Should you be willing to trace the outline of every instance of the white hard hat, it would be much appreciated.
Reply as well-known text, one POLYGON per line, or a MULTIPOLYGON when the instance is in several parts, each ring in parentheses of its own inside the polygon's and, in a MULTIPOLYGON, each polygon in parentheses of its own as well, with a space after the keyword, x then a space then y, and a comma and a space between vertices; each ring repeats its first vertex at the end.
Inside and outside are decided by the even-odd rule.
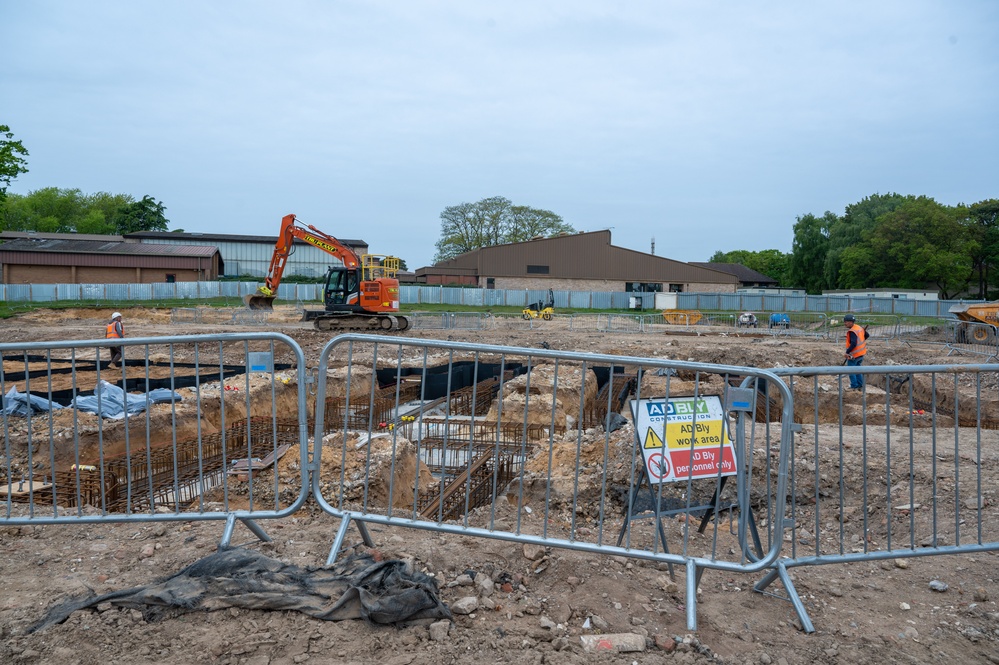
POLYGON ((121 313, 117 312, 114 312, 112 315, 112 319, 119 318, 123 317, 122 316, 121 313))

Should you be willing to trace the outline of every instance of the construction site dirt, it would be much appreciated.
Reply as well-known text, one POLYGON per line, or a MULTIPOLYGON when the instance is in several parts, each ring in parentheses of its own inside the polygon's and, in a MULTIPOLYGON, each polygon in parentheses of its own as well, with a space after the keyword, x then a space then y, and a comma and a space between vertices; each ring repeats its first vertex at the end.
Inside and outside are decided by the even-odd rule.
MULTIPOLYGON (((425 624, 398 629, 355 621, 324 622, 295 612, 236 609, 146 612, 106 604, 73 613, 66 622, 35 633, 27 632, 56 602, 91 591, 102 594, 152 583, 212 553, 219 544, 222 522, 189 522, 0 526, 0 663, 216 663, 253 665, 313 662, 408 664, 465 663, 811 663, 925 663, 951 661, 999 663, 999 590, 996 553, 988 552, 794 568, 790 574, 816 628, 804 633, 789 601, 753 590, 761 575, 705 570, 698 587, 697 632, 687 631, 682 567, 673 580, 662 563, 397 527, 369 525, 376 558, 405 559, 439 581, 441 600, 450 605, 479 594, 478 608, 466 614, 456 613, 448 631, 432 630, 425 624), (621 653, 587 652, 581 635, 640 635, 643 650, 621 653), (500 582, 488 594, 473 580, 482 574, 500 582)), ((843 363, 843 340, 732 330, 697 334, 576 332, 520 320, 489 331, 490 344, 764 368, 837 366, 843 363)), ((122 309, 127 338, 238 332, 274 331, 293 338, 312 363, 331 337, 316 330, 293 307, 280 307, 247 325, 224 311, 182 325, 168 310, 122 309)), ((298 566, 322 566, 339 524, 310 499, 292 516, 262 524, 273 540, 264 544, 237 525, 234 543, 298 566)), ((857 396, 830 389, 795 406, 831 425, 819 434, 833 438, 844 474, 884 474, 885 462, 866 458, 863 428, 877 421, 877 408, 861 413, 857 396)), ((254 415, 256 406, 242 397, 255 386, 239 369, 207 356, 198 360, 212 371, 199 384, 203 400, 226 401, 227 422, 212 422, 211 408, 187 415, 180 404, 155 430, 181 429, 178 437, 254 415)), ((8 344, 100 338, 112 310, 37 310, 0 323, 0 340, 8 344)), ((942 343, 872 342, 867 365, 973 364, 986 361, 983 356, 956 353, 942 343)), ((962 403, 936 421, 944 430, 958 418, 962 427, 999 421, 997 374, 981 374, 981 409, 968 425, 962 403)), ((554 445, 551 465, 603 465, 603 432, 576 443, 554 445)), ((990 444, 976 462, 985 501, 976 507, 996 522, 999 451, 990 444)), ((80 350, 80 367, 90 362, 91 374, 58 375, 58 389, 73 390, 101 379, 120 382, 122 370, 103 365, 104 355, 80 350)), ((78 428, 82 449, 97 445, 95 416, 57 414, 54 428, 78 428)), ((193 358, 163 356, 154 348, 133 367, 183 375, 193 358)), ((480 330, 410 330, 403 337, 482 343, 480 330)), ((529 524, 538 514, 500 500, 491 519, 529 524)), ((300 472, 298 455, 287 454, 261 473, 294 480, 300 472)), ((281 412, 294 413, 296 388, 293 380, 269 395, 281 412)), ((294 380, 294 357, 279 347, 274 356, 275 371, 294 380)), ((917 458, 917 473, 933 477, 945 451, 917 458)), ((341 459, 322 457, 321 482, 341 475, 341 459)), ((350 529, 345 546, 365 551, 357 530, 350 529)), ((642 390, 653 394, 664 377, 649 377, 642 390)), ((24 371, 25 361, 5 361, 5 372, 24 371)), ((111 452, 115 439, 101 429, 100 442, 111 452)), ((234 491, 229 506, 241 507, 248 500, 234 491)), ((414 468, 394 470, 396 477, 426 473, 414 468)), ((388 501, 387 485, 368 499, 388 501)), ((635 435, 628 425, 613 435, 626 439, 635 435)), ((255 500, 270 501, 264 481, 255 500)), ((339 370, 334 364, 329 381, 334 392, 339 370)), ((695 534, 692 549, 711 547, 695 534)), ((543 396, 546 384, 540 379, 530 385, 543 396)), ((867 394, 885 394, 873 379, 867 394)), ((378 446, 367 463, 378 465, 378 446)))

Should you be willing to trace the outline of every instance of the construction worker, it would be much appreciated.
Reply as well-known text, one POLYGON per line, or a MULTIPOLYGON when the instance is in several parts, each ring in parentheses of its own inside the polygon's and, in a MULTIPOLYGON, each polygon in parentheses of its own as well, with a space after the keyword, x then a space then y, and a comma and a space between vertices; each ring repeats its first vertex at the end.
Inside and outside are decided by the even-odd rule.
MULTIPOLYGON (((111 320, 106 327, 106 339, 120 339, 124 338, 122 322, 122 314, 115 311, 112 315, 111 320)), ((121 363, 123 352, 123 347, 119 346, 110 347, 112 355, 109 367, 115 367, 117 363, 121 363)))
MULTIPOLYGON (((844 317, 844 324, 846 328, 845 352, 846 366, 860 366, 867 352, 866 345, 866 331, 855 323, 855 316, 847 313, 844 317)), ((860 374, 849 374, 851 390, 862 390, 864 386, 864 376, 860 374)))

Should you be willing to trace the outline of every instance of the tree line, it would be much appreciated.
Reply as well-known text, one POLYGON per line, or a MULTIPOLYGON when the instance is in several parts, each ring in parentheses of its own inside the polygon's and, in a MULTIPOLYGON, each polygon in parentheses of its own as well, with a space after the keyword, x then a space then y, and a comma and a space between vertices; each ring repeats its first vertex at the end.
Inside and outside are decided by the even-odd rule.
POLYGON ((162 202, 147 195, 138 201, 130 195, 102 192, 86 194, 77 189, 44 188, 21 195, 7 192, 10 182, 21 174, 28 172, 27 163, 28 151, 6 125, 0 125, 0 231, 34 231, 38 232, 119 235, 142 231, 167 231, 169 222, 164 213, 166 209, 162 202))
MULTIPOLYGON (((944 299, 966 294, 981 299, 999 298, 999 199, 988 199, 969 205, 946 206, 925 195, 875 194, 846 207, 843 216, 827 211, 821 217, 810 213, 796 217, 790 254, 775 249, 718 251, 708 261, 719 263, 738 263, 775 279, 781 287, 802 288, 812 295, 826 290, 886 288, 935 289, 944 299)), ((86 194, 77 189, 42 188, 23 196, 6 192, 9 185, 19 174, 26 173, 28 152, 6 125, 0 125, 0 231, 74 232, 92 234, 116 234, 168 230, 164 204, 148 195, 137 201, 131 195, 102 192, 86 194)), ((511 200, 498 196, 446 207, 440 215, 441 228, 434 261, 441 262, 483 247, 577 232, 553 211, 512 204, 511 200)))
POLYGON ((945 299, 966 295, 983 299, 995 297, 999 278, 999 199, 988 199, 969 205, 946 206, 929 197, 891 193, 873 195, 847 207, 842 217, 828 211, 820 217, 810 214, 798 217, 793 227, 792 251, 786 255, 777 250, 716 252, 711 262, 737 262, 777 280, 784 287, 803 288, 812 295, 825 290, 887 288, 936 290, 945 299))

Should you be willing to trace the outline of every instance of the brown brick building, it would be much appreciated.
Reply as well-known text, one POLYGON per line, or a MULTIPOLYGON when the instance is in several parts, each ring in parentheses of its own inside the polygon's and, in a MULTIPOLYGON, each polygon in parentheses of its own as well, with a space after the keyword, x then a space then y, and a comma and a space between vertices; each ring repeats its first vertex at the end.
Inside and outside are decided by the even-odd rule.
POLYGON ((223 272, 223 264, 218 248, 213 246, 150 244, 127 242, 117 236, 83 236, 67 240, 64 234, 46 234, 4 233, 0 238, 0 264, 2 268, 2 282, 8 284, 31 283, 139 283, 213 281, 223 272))
POLYGON ((487 247, 462 254, 450 260, 416 270, 417 282, 429 284, 464 284, 497 289, 546 289, 590 291, 647 292, 651 291, 696 292, 735 292, 740 283, 739 277, 730 273, 611 245, 611 231, 603 230, 487 247))

